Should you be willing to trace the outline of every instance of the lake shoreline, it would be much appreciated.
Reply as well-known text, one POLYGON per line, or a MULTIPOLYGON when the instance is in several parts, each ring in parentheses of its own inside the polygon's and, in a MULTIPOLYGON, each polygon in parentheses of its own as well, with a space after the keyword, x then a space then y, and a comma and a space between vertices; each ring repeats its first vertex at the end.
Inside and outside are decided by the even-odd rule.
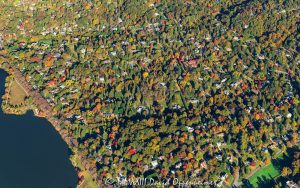
MULTIPOLYGON (((0 174, 1 178, 0 187, 24 187, 28 188, 41 187, 43 184, 45 188, 50 188, 56 185, 59 187, 76 187, 78 180, 78 176, 77 171, 70 159, 69 146, 61 138, 61 137, 49 122, 43 118, 39 118, 35 116, 33 110, 29 110, 34 106, 29 106, 23 116, 19 111, 15 111, 12 109, 7 109, 10 111, 0 109, 1 135, 1 169, 0 174), (37 180, 32 179, 36 176, 37 180)), ((4 96, 6 92, 6 86, 7 78, 9 75, 6 70, 0 69, 1 86, 0 91, 0 96, 4 96)), ((5 100, 0 97, 0 103, 5 105, 5 100)), ((13 99, 14 103, 16 101, 14 97, 13 99)))
MULTIPOLYGON (((15 68, 11 67, 7 64, 0 64, 0 68, 8 74, 5 81, 5 95, 1 96, 3 100, 1 106, 2 112, 5 114, 22 116, 31 111, 35 114, 33 116, 45 118, 54 128, 59 134, 63 141, 67 144, 69 148, 73 153, 72 155, 80 161, 80 163, 85 163, 78 154, 74 152, 74 148, 76 148, 77 144, 76 139, 72 138, 70 134, 66 130, 61 128, 60 125, 64 123, 64 118, 59 119, 54 116, 52 109, 46 100, 36 91, 32 90, 31 86, 25 79, 19 70, 15 68), (22 85, 22 87, 29 96, 32 97, 33 101, 32 103, 28 103, 24 104, 21 110, 20 109, 16 110, 16 108, 4 106, 4 102, 10 102, 8 97, 9 93, 7 93, 7 82, 10 75, 22 85)), ((82 167, 82 165, 78 165, 73 159, 72 161, 71 154, 69 159, 76 170, 78 179, 77 186, 81 184, 86 179, 80 175, 82 171, 89 172, 89 170, 82 167)))

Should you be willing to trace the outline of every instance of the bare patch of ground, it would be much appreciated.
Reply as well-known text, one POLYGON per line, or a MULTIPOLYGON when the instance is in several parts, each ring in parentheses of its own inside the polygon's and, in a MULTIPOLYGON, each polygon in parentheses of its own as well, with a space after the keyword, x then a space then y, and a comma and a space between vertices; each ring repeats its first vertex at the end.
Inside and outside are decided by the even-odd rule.
POLYGON ((16 80, 13 80, 10 87, 10 104, 14 106, 20 106, 25 104, 25 99, 27 95, 25 91, 23 89, 18 83, 16 80))

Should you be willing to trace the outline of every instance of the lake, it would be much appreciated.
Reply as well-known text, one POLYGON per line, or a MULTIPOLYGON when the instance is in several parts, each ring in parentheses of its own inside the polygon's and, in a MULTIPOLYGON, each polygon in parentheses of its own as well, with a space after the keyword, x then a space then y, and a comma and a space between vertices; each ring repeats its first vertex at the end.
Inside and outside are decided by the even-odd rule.
MULTIPOLYGON (((61 137, 47 120, 43 118, 39 118, 34 116, 33 112, 28 112, 27 114, 19 116, 15 115, 10 115, 4 114, 0 109, 0 187, 7 188, 63 188, 76 187, 77 181, 77 177, 76 172, 69 159, 69 153, 67 144, 63 141, 61 137)), ((0 92, 1 98, 4 93, 5 76, 7 76, 6 72, 0 69, 0 92)), ((0 103, 3 101, 0 98, 0 103)))

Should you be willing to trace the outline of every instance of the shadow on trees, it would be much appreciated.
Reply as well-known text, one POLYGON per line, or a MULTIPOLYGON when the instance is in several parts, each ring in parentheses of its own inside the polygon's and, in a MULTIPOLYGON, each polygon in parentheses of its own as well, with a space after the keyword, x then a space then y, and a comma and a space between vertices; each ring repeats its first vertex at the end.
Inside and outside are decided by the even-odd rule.
POLYGON ((248 179, 243 179, 242 182, 242 188, 253 188, 254 187, 250 182, 248 179))
POLYGON ((274 166, 276 170, 281 171, 283 167, 287 167, 291 168, 292 166, 293 156, 298 149, 296 148, 298 147, 294 147, 292 148, 288 148, 286 152, 288 152, 286 153, 288 154, 284 153, 282 158, 273 159, 272 162, 272 163, 274 166))
POLYGON ((269 174, 269 177, 263 175, 263 176, 257 178, 257 183, 258 187, 273 187, 275 185, 275 181, 269 174))

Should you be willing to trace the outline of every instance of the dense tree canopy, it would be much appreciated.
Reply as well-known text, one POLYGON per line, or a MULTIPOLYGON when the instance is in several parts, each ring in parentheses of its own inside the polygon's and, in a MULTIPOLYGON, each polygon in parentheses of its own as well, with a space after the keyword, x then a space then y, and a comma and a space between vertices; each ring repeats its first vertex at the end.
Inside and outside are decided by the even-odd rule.
MULTIPOLYGON (((1 10, 0 23, 2 27, 0 45, 0 62, 7 62, 19 68, 33 86, 53 105, 56 112, 68 120, 60 126, 78 140, 78 148, 71 148, 97 167, 96 180, 106 177, 178 177, 185 179, 191 177, 199 177, 204 181, 221 181, 223 172, 233 176, 238 170, 241 176, 247 174, 251 165, 267 163, 277 152, 298 144, 300 116, 299 99, 300 88, 299 1, 293 0, 282 1, 278 0, 266 1, 215 0, 201 1, 175 0, 128 0, 82 1, 78 0, 62 1, 31 1, 0 2, 1 10)), ((282 174, 296 177, 300 172, 283 167, 282 174)))

